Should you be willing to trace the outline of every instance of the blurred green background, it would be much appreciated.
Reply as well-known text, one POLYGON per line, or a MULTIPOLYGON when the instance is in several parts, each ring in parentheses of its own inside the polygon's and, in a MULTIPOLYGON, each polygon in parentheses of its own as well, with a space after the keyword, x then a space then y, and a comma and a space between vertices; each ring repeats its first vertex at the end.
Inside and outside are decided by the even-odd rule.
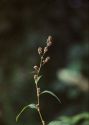
POLYGON ((47 40, 48 35, 52 35, 54 39, 53 45, 49 50, 48 54, 51 58, 47 65, 44 66, 42 70, 43 77, 40 82, 41 89, 44 90, 46 89, 54 92, 61 100, 62 104, 59 104, 52 96, 46 95, 41 98, 41 109, 43 113, 44 119, 46 119, 47 123, 61 117, 60 123, 62 121, 61 125, 89 125, 89 117, 86 116, 89 110, 89 83, 88 79, 89 73, 89 0, 0 0, 0 125, 40 125, 40 120, 37 112, 30 110, 25 111, 16 124, 15 117, 24 106, 35 102, 36 97, 35 96, 35 87, 33 78, 33 74, 31 74, 34 65, 39 63, 39 57, 36 49, 40 46, 45 46, 46 38, 47 40), (74 119, 78 114, 82 114, 86 114, 80 119, 76 119, 77 122, 71 123, 69 119, 74 116, 74 119))

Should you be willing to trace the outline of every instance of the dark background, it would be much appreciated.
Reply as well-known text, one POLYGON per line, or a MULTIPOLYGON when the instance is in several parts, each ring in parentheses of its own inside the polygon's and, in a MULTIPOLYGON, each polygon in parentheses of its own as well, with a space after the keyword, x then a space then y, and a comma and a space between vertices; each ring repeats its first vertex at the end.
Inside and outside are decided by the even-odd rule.
POLYGON ((43 90, 47 89, 54 92, 61 100, 62 104, 59 104, 55 99, 48 95, 41 97, 41 107, 43 115, 47 122, 49 122, 54 119, 61 116, 69 116, 76 115, 80 113, 89 111, 88 107, 89 103, 89 93, 88 95, 89 85, 88 79, 89 73, 89 13, 89 0, 0 0, 0 125, 39 125, 40 123, 39 117, 37 113, 28 109, 19 119, 18 123, 15 122, 15 117, 24 106, 35 102, 36 97, 35 96, 35 87, 33 78, 33 74, 31 74, 34 65, 39 63, 39 57, 36 49, 40 46, 44 46, 48 36, 52 34, 54 41, 52 46, 49 50, 48 54, 52 59, 43 67, 42 71, 43 77, 40 82, 40 85, 43 90))

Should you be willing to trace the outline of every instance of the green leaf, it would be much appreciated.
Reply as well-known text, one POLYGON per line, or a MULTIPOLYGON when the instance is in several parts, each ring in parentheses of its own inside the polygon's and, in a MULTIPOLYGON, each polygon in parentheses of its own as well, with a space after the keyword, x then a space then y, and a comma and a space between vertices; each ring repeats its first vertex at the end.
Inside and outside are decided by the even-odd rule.
POLYGON ((72 121, 74 125, 81 120, 84 119, 84 120, 89 122, 89 113, 81 113, 83 114, 79 114, 73 117, 72 121))
POLYGON ((83 112, 85 113, 78 114, 74 116, 59 116, 57 119, 57 120, 51 122, 47 125, 56 125, 58 122, 58 125, 79 125, 80 122, 82 125, 89 125, 89 113, 87 112, 83 112), (82 120, 82 124, 81 122, 82 120), (56 124, 56 122, 57 122, 57 123, 56 124))
POLYGON ((26 106, 25 106, 16 117, 16 122, 17 122, 22 113, 28 108, 35 109, 37 109, 35 104, 30 104, 26 106))
POLYGON ((53 121, 48 124, 49 125, 65 125, 63 124, 59 121, 53 121))
POLYGON ((36 109, 36 105, 35 104, 31 104, 27 106, 31 108, 33 109, 36 109))
POLYGON ((42 76, 41 74, 40 77, 39 75, 35 81, 36 85, 38 83, 42 76))
POLYGON ((56 98, 61 104, 61 101, 60 100, 53 92, 46 90, 42 92, 41 91, 40 95, 48 93, 49 94, 56 98))

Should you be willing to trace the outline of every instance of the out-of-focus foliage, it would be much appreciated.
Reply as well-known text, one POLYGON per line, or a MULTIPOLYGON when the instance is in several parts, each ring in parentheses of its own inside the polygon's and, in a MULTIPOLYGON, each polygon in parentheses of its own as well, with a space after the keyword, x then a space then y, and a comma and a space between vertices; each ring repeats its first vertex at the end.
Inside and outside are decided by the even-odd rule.
POLYGON ((28 124, 35 125, 39 125, 39 118, 37 113, 29 111, 24 113, 21 117, 18 123, 16 123, 15 118, 18 113, 24 106, 35 102, 35 88, 33 82, 33 76, 32 72, 34 64, 38 64, 39 58, 37 55, 37 49, 41 44, 43 47, 46 38, 50 35, 54 36, 54 41, 53 46, 49 51, 48 55, 51 57, 51 61, 47 65, 47 67, 44 67, 42 71, 43 73, 43 78, 40 82, 41 88, 47 90, 53 91, 61 100, 62 104, 59 104, 56 100, 49 96, 45 96, 41 98, 41 107, 44 117, 48 122, 54 119, 59 116, 76 115, 80 113, 89 111, 89 95, 87 87, 89 83, 88 81, 89 73, 89 24, 88 26, 89 20, 89 0, 0 0, 0 125, 30 125, 28 124))
POLYGON ((81 114, 74 116, 67 117, 65 116, 61 117, 55 121, 54 121, 48 124, 51 125, 89 125, 89 113, 81 113, 81 114))

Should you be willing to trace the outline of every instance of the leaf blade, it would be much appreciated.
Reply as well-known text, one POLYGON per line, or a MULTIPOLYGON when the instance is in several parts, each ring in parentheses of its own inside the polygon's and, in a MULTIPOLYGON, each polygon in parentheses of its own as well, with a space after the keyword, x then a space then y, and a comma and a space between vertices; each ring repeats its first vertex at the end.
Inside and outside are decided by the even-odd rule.
POLYGON ((24 107, 23 108, 20 112, 16 117, 16 122, 17 122, 22 113, 28 108, 30 107, 32 109, 37 109, 35 104, 30 104, 24 107))
POLYGON ((58 102, 62 103, 61 102, 60 100, 53 92, 46 90, 42 92, 41 91, 40 95, 47 93, 51 95, 58 100, 58 102))

